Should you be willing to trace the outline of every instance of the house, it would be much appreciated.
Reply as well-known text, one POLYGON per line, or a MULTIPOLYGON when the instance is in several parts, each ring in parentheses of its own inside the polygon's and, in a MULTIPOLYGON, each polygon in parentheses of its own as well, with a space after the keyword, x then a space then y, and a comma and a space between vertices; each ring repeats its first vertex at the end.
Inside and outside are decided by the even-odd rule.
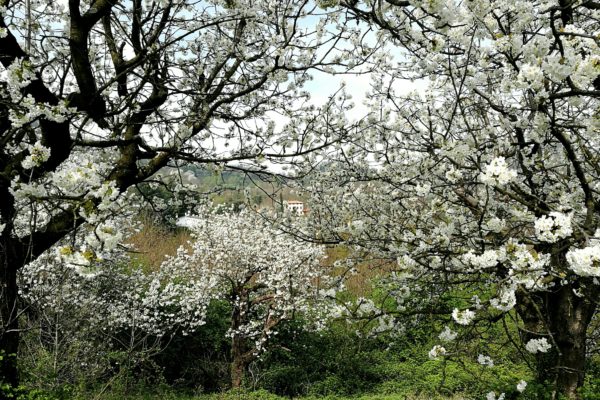
POLYGON ((295 213, 299 215, 302 215, 306 212, 304 204, 302 201, 295 201, 291 200, 289 201, 284 201, 284 208, 286 212, 295 213))

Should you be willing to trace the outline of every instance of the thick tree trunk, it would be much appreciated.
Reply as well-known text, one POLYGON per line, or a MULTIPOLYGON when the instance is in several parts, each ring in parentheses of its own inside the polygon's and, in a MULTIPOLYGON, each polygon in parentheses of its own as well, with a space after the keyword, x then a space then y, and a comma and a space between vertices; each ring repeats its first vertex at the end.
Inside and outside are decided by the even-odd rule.
POLYGON ((247 366, 245 360, 245 355, 243 339, 239 337, 235 336, 232 340, 232 346, 231 353, 232 357, 231 368, 231 385, 233 389, 238 389, 242 387, 243 382, 245 375, 245 371, 247 366))
POLYGON ((557 393, 570 399, 578 398, 577 390, 583 385, 586 362, 586 345, 587 331, 595 310, 595 303, 584 297, 578 297, 574 292, 574 288, 569 285, 561 287, 558 291, 548 294, 546 300, 547 313, 549 317, 550 328, 553 333, 555 343, 558 348, 556 352, 555 374, 553 374, 555 381, 555 389, 557 393))
POLYGON ((588 328, 596 307, 593 301, 589 301, 589 296, 580 297, 574 293, 576 288, 569 284, 548 292, 533 294, 529 296, 522 294, 518 308, 519 313, 525 324, 524 342, 537 337, 546 337, 553 348, 547 353, 539 353, 537 359, 537 377, 540 382, 546 382, 550 384, 553 391, 552 396, 553 400, 561 397, 569 399, 579 399, 578 390, 583 384, 585 375, 586 357, 586 341, 588 328))
MULTIPOLYGON (((16 275, 16 266, 11 264, 8 249, 5 241, 0 249, 0 383, 14 387, 18 386, 19 380, 17 366, 17 355, 19 343, 18 308, 18 297, 16 275)), ((4 398, 2 391, 0 388, 0 399, 4 398)))

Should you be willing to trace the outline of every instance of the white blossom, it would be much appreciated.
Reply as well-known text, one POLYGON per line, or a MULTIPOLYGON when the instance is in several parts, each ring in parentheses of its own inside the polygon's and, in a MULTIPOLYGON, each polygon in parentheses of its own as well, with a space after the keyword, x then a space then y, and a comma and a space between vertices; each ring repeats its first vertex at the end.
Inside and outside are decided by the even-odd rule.
POLYGON ((523 82, 529 87, 533 89, 541 89, 543 86, 543 82, 544 76, 541 68, 538 66, 530 64, 526 64, 521 66, 519 75, 519 79, 523 82))
POLYGON ((461 325, 468 325, 472 322, 475 317, 475 312, 472 311, 468 309, 462 310, 462 311, 457 308, 455 308, 452 313, 452 317, 455 322, 461 325))
POLYGON ((539 240, 551 243, 557 242, 559 240, 570 236, 573 232, 571 224, 572 214, 565 214, 558 212, 550 212, 548 216, 544 215, 536 220, 534 225, 536 236, 539 240))
POLYGON ((431 360, 437 360, 441 357, 445 356, 447 354, 447 350, 442 346, 438 345, 436 345, 430 350, 428 355, 431 360))
POLYGON ((488 185, 495 186, 502 186, 507 184, 515 179, 517 175, 516 171, 509 168, 504 157, 497 157, 492 160, 485 168, 483 173, 481 174, 480 178, 482 182, 488 185))
POLYGON ((533 354, 542 353, 546 353, 552 347, 548 342, 546 338, 539 338, 537 339, 530 339, 525 346, 526 350, 531 353, 533 354))
POLYGON ((514 308, 516 304, 516 297, 515 293, 516 287, 512 286, 508 287, 503 287, 499 292, 498 297, 492 298, 489 303, 495 308, 503 312, 507 312, 514 308))
POLYGON ((450 342, 454 340, 455 340, 458 335, 458 333, 453 331, 447 326, 445 326, 444 330, 438 335, 439 339, 446 342, 450 342))
MULTIPOLYGON (((198 216, 183 220, 195 235, 189 251, 182 247, 176 256, 168 258, 161 269, 170 270, 172 275, 204 287, 204 291, 211 292, 215 298, 229 299, 231 306, 239 311, 242 317, 229 331, 228 336, 245 338, 254 342, 254 351, 260 353, 268 342, 267 338, 275 333, 279 322, 289 319, 298 312, 304 313, 307 319, 313 318, 317 320, 325 317, 329 311, 321 287, 327 290, 325 270, 320 263, 323 253, 323 247, 299 241, 287 235, 269 222, 270 215, 261 215, 247 209, 237 213, 227 209, 214 209, 200 208, 198 216)), ((371 300, 358 301, 364 312, 369 312, 373 306, 371 300)), ((388 319, 378 329, 384 329, 391 323, 388 319)))
POLYGON ((501 393, 499 396, 496 396, 496 393, 492 391, 492 392, 487 393, 486 398, 486 400, 504 400, 505 398, 505 393, 501 393))
POLYGON ((477 360, 477 361, 480 365, 488 367, 492 367, 494 366, 494 362, 492 358, 488 356, 481 354, 479 354, 477 360))
POLYGON ((597 240, 591 241, 590 246, 579 249, 575 248, 569 250, 566 255, 567 261, 570 269, 576 274, 580 276, 600 277, 600 245, 597 240))
POLYGON ((463 174, 460 170, 456 169, 452 166, 450 169, 446 171, 445 175, 446 179, 452 183, 455 183, 459 181, 463 178, 463 174))
POLYGON ((506 227, 506 221, 502 219, 495 217, 493 218, 492 218, 486 222, 486 228, 491 231, 497 233, 499 233, 503 231, 506 227))
POLYGON ((50 155, 50 149, 42 145, 40 141, 38 141, 33 145, 28 147, 29 154, 24 159, 21 163, 24 169, 29 169, 40 166, 49 159, 50 155))

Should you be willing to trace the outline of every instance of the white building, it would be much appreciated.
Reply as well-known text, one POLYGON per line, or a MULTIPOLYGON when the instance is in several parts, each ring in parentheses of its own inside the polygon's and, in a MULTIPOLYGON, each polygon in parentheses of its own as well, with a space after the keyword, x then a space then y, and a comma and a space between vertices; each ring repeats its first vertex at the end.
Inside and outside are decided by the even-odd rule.
POLYGON ((284 201, 285 211, 292 213, 295 213, 299 215, 303 215, 305 213, 305 209, 304 204, 302 201, 284 201))

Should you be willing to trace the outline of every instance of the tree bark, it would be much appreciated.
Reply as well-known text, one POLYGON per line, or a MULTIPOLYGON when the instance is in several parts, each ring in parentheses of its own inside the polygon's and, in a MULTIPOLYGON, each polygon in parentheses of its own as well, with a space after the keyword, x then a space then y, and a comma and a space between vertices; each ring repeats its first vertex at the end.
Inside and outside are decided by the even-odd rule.
POLYGON ((548 294, 546 302, 551 331, 554 332, 554 340, 558 348, 556 352, 557 357, 554 376, 555 382, 555 391, 559 394, 571 399, 579 398, 577 391, 583 384, 585 375, 587 330, 596 308, 594 303, 586 298, 578 297, 574 292, 574 288, 570 285, 561 287, 558 291, 548 294))
MULTIPOLYGON (((0 233, 0 399, 7 398, 8 393, 3 392, 3 387, 16 388, 19 384, 19 376, 17 366, 17 356, 19 344, 18 303, 17 271, 22 264, 19 244, 9 235, 13 228, 13 220, 16 213, 14 205, 14 200, 9 190, 10 184, 6 178, 2 177, 0 183, 0 222, 6 224, 4 228, 0 233)), ((8 163, 0 150, 0 169, 8 163)))
POLYGON ((575 290, 579 293, 581 289, 572 284, 568 284, 547 292, 534 294, 528 296, 522 294, 518 311, 524 323, 526 331, 523 336, 525 343, 532 338, 546 337, 552 346, 551 350, 547 353, 537 353, 537 378, 539 382, 546 382, 550 384, 552 389, 552 399, 562 398, 573 399, 580 399, 578 392, 584 382, 586 362, 586 347, 587 331, 591 320, 596 310, 596 306, 593 301, 588 300, 590 295, 598 295, 589 293, 582 297, 576 295, 575 290))
POLYGON ((232 357, 231 368, 231 385, 233 389, 238 389, 242 387, 243 381, 245 376, 246 364, 244 354, 244 346, 243 339, 235 335, 232 341, 232 346, 231 353, 232 357))
MULTIPOLYGON (((0 387, 8 384, 11 388, 16 388, 19 383, 19 379, 17 367, 17 355, 19 343, 18 303, 17 279, 17 268, 11 261, 9 256, 11 248, 7 248, 7 244, 4 240, 0 252, 0 387)), ((4 398, 9 393, 4 393, 0 388, 0 399, 4 398)))
POLYGON ((233 389, 237 389, 241 388, 245 376, 245 372, 247 364, 246 359, 246 344, 245 339, 237 332, 242 323, 242 311, 238 305, 234 304, 232 313, 231 328, 232 332, 231 353, 231 385, 233 389))

